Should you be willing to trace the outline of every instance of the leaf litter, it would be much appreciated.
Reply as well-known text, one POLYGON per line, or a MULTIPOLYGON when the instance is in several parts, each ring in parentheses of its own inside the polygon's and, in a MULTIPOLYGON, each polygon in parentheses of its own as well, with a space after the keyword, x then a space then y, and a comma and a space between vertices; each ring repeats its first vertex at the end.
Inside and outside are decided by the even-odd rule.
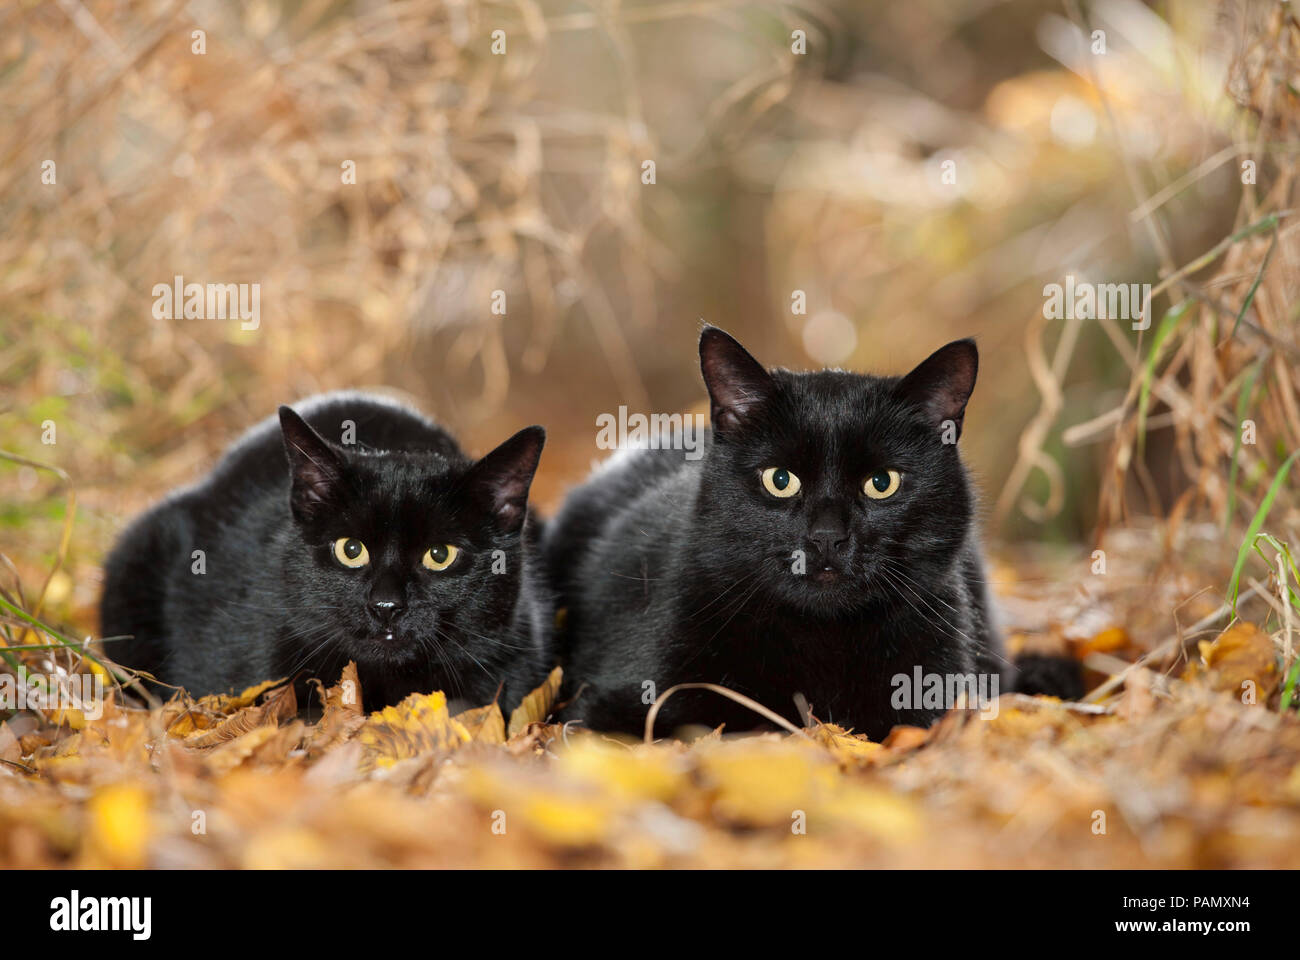
POLYGON ((123 689, 109 690, 101 715, 14 716, 0 725, 0 863, 6 867, 635 867, 1292 867, 1300 865, 1300 721, 1277 709, 1282 679, 1278 637, 1243 619, 1183 642, 1158 659, 1151 589, 1112 583, 1105 592, 1055 578, 1005 590, 1016 646, 1066 649, 1090 666, 1109 658, 1124 667, 1107 695, 1080 704, 1007 693, 994 711, 953 710, 929 730, 898 726, 879 744, 814 715, 798 733, 697 730, 647 743, 558 724, 553 715, 562 675, 558 669, 507 718, 496 702, 453 714, 442 691, 417 694, 367 715, 354 664, 319 692, 319 718, 305 721, 290 682, 272 680, 234 695, 191 698, 182 693, 151 708, 123 689), (1102 624, 1080 636, 1079 623, 1102 624))

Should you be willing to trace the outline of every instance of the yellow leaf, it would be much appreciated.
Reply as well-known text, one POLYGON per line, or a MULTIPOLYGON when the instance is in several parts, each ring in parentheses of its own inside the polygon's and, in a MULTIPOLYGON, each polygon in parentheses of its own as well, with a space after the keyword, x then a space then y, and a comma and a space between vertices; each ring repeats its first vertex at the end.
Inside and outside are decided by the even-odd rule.
POLYGON ((87 805, 88 820, 86 838, 89 865, 120 868, 137 868, 144 865, 150 832, 148 795, 141 787, 118 784, 104 788, 93 795, 87 805))
POLYGON ((469 733, 472 741, 493 744, 504 744, 506 740, 504 718, 498 704, 494 702, 485 706, 465 711, 455 716, 454 721, 460 723, 469 733))
POLYGON ((256 841, 246 845, 242 867, 249 869, 318 869, 325 865, 337 862, 338 853, 330 849, 331 845, 319 834, 301 827, 278 826, 257 835, 256 841))
POLYGON ((524 800, 523 815, 527 825, 542 838, 558 845, 579 847, 597 844, 605 838, 611 822, 611 813, 606 805, 593 798, 535 793, 524 800))
POLYGON ((699 750, 700 765, 706 783, 713 789, 713 811, 724 820, 748 825, 768 825, 789 823, 793 811, 807 806, 824 770, 828 770, 838 776, 836 767, 820 759, 818 753, 798 744, 788 741, 775 744, 757 740, 746 743, 722 743, 699 750))
POLYGON ((1129 645, 1130 639, 1125 628, 1116 626, 1108 628, 1098 633, 1080 645, 1077 654, 1080 659, 1094 652, 1113 652, 1129 645))
POLYGON ((357 734, 357 740, 364 746, 363 768, 390 767, 400 760, 431 753, 448 752, 471 740, 471 736, 464 726, 450 716, 445 695, 439 691, 428 694, 412 694, 395 706, 390 706, 371 714, 357 734))
POLYGON ((624 747, 601 741, 593 736, 571 737, 570 745, 560 755, 560 767, 579 779, 598 786, 623 799, 645 799, 663 801, 670 799, 684 783, 684 773, 676 755, 668 749, 642 747, 630 750, 624 747))
POLYGON ((920 836, 922 824, 921 818, 910 801, 892 792, 845 783, 819 808, 819 813, 875 834, 894 843, 912 842, 920 836))
POLYGON ((545 721, 558 696, 563 676, 561 667, 555 667, 544 683, 525 697, 517 708, 512 711, 507 735, 512 738, 531 723, 545 721))
POLYGON ((61 726, 65 725, 74 730, 80 730, 85 729, 87 722, 85 714, 81 710, 73 708, 59 708, 52 713, 50 717, 52 723, 61 726))
POLYGON ((284 679, 267 681, 247 688, 237 695, 214 694, 200 698, 198 703, 201 707, 214 712, 228 714, 251 705, 265 692, 285 682, 284 679))
POLYGON ((883 749, 881 745, 859 736, 847 733, 844 729, 834 724, 822 723, 808 731, 808 735, 817 743, 826 748, 843 765, 861 765, 866 764, 877 758, 883 749))

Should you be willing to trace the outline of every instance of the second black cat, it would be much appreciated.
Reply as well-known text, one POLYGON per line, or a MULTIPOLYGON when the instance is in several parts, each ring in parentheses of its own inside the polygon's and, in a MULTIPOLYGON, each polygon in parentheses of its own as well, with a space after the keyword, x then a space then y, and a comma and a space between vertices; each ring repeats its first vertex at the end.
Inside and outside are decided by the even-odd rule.
MULTIPOLYGON (((957 340, 936 352, 905 377, 864 376, 840 371, 804 373, 764 369, 739 343, 717 328, 705 328, 700 343, 701 368, 711 401, 712 432, 700 460, 674 449, 639 449, 617 455, 571 496, 544 536, 544 553, 567 616, 561 646, 569 717, 595 728, 641 734, 650 702, 674 684, 705 681, 741 693, 799 724, 799 694, 817 717, 880 739, 896 724, 928 725, 946 710, 956 681, 969 685, 967 702, 1005 690, 1002 647, 991 618, 971 488, 956 445, 978 366, 974 342, 957 340)), ((687 722, 742 730, 764 721, 748 709, 711 691, 685 690, 665 700, 657 728, 666 733, 687 722)))
POLYGON ((345 393, 315 398, 263 422, 235 444, 205 480, 172 495, 130 525, 107 561, 101 616, 105 636, 130 636, 111 648, 116 659, 197 694, 227 691, 281 676, 337 678, 347 661, 356 660, 365 706, 374 710, 411 693, 440 690, 471 705, 487 704, 500 691, 506 710, 545 677, 540 638, 552 610, 540 591, 526 498, 545 438, 541 427, 525 428, 476 463, 465 456, 449 434, 414 411, 378 397, 345 393))

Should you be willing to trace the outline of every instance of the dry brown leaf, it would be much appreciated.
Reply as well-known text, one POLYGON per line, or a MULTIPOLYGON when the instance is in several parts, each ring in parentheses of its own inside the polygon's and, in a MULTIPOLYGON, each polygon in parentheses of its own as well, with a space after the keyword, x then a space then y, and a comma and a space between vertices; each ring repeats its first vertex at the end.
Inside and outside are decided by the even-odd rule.
POLYGON ((931 733, 929 729, 906 725, 895 725, 882 743, 882 746, 892 753, 898 754, 910 752, 925 744, 930 738, 931 733))
POLYGON ((197 701, 198 706, 209 712, 221 714, 229 714, 252 705, 263 693, 276 687, 285 682, 283 678, 278 680, 270 680, 247 688, 237 695, 215 694, 202 697, 197 701))
POLYGON ((11 762, 19 761, 23 754, 19 740, 12 732, 6 722, 0 722, 0 760, 5 760, 11 762))
POLYGON ((277 727, 281 721, 294 717, 297 712, 296 696, 292 683, 287 683, 282 687, 270 693, 261 705, 244 707, 208 730, 199 732, 185 739, 186 746, 198 749, 210 748, 243 736, 262 726, 277 727))
POLYGON ((183 694, 176 696, 162 708, 161 719, 167 732, 176 737, 187 738, 198 731, 211 729, 221 723, 224 718, 252 705, 262 694, 284 683, 284 679, 267 681, 247 688, 237 695, 213 694, 194 700, 183 694))
POLYGON ((505 720, 498 704, 494 702, 485 706, 461 712, 453 719, 458 722, 469 732, 471 739, 475 742, 498 745, 506 743, 505 720))
POLYGON ((1204 683, 1212 689, 1242 698, 1244 702, 1265 704, 1279 685, 1280 673, 1276 649, 1269 635, 1251 623, 1241 622, 1231 626, 1212 641, 1199 643, 1200 663, 1191 663, 1185 674, 1187 681, 1204 683))
POLYGON ((1148 673, 1141 669, 1132 669, 1124 679, 1124 689, 1117 710, 1118 714, 1126 720, 1135 721, 1150 715, 1156 709, 1156 701, 1152 692, 1148 673))
POLYGON ((532 722, 545 722, 558 696, 563 676, 562 669, 556 666, 543 684, 525 696, 519 706, 511 714, 507 736, 512 739, 532 722))
MULTIPOLYGON (((39 734, 26 734, 19 738, 21 756, 33 755, 37 750, 51 745, 52 741, 45 737, 39 734)), ((72 741, 75 738, 67 738, 72 741)))
POLYGON ((275 726, 260 725, 235 738, 216 745, 205 753, 204 760, 205 767, 212 773, 223 774, 241 765, 280 732, 275 726))
POLYGON ((516 756, 534 755, 544 753, 550 743, 563 738, 563 726, 559 724, 549 724, 541 722, 527 724, 520 732, 509 738, 505 746, 509 753, 516 756))
POLYGON ((865 765, 877 760, 883 745, 870 741, 866 736, 851 734, 843 728, 831 723, 821 723, 805 731, 811 739, 825 748, 845 767, 865 765))
POLYGON ((309 753, 314 754, 350 740, 364 724, 366 719, 362 706, 362 692, 355 662, 351 660, 343 670, 338 683, 323 693, 324 707, 320 721, 311 729, 305 747, 309 753))

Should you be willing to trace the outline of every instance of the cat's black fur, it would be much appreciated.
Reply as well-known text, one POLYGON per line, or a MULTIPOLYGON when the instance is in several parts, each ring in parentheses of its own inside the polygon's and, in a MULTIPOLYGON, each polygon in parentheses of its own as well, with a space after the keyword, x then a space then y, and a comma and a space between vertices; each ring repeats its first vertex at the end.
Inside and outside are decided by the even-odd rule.
POLYGON ((527 509, 527 495, 545 438, 541 427, 526 428, 476 463, 470 460, 446 431, 410 409, 374 395, 339 393, 313 398, 259 424, 233 446, 205 479, 173 494, 129 525, 107 561, 101 617, 104 636, 132 636, 111 647, 116 659, 197 694, 229 691, 283 675, 335 681, 348 660, 356 660, 365 707, 374 710, 416 692, 440 690, 471 705, 488 704, 499 691, 506 710, 545 678, 542 631, 549 628, 552 608, 537 570, 536 531, 527 509), (334 555, 334 541, 345 536, 363 541, 371 561, 362 568, 346 568, 334 555), (448 569, 438 573, 421 565, 424 550, 449 542, 461 551, 448 569), (206 573, 195 573, 194 551, 203 550, 206 573))
MULTIPOLYGON (((725 332, 706 326, 700 341, 701 366, 711 401, 712 431, 702 459, 691 461, 682 450, 637 450, 618 454, 570 497, 546 531, 542 548, 566 617, 561 641, 567 716, 596 729, 642 732, 651 696, 682 682, 712 682, 747 695, 798 724, 795 694, 803 694, 814 715, 879 739, 895 724, 929 725, 944 710, 891 707, 896 674, 996 674, 1003 692, 1011 678, 990 609, 972 489, 955 444, 976 375, 977 351, 972 340, 957 341, 939 350, 907 376, 869 376, 830 370, 808 373, 765 369, 725 332), (781 500, 765 491, 759 476, 766 467, 787 468, 803 482, 796 496, 781 500), (870 500, 862 490, 863 480, 882 468, 901 471, 902 485, 890 499, 870 500), (793 574, 795 550, 805 551, 806 574, 793 574)), ((753 712, 712 692, 686 690, 666 699, 655 728, 667 732, 687 722, 744 729, 764 722, 753 712)))

